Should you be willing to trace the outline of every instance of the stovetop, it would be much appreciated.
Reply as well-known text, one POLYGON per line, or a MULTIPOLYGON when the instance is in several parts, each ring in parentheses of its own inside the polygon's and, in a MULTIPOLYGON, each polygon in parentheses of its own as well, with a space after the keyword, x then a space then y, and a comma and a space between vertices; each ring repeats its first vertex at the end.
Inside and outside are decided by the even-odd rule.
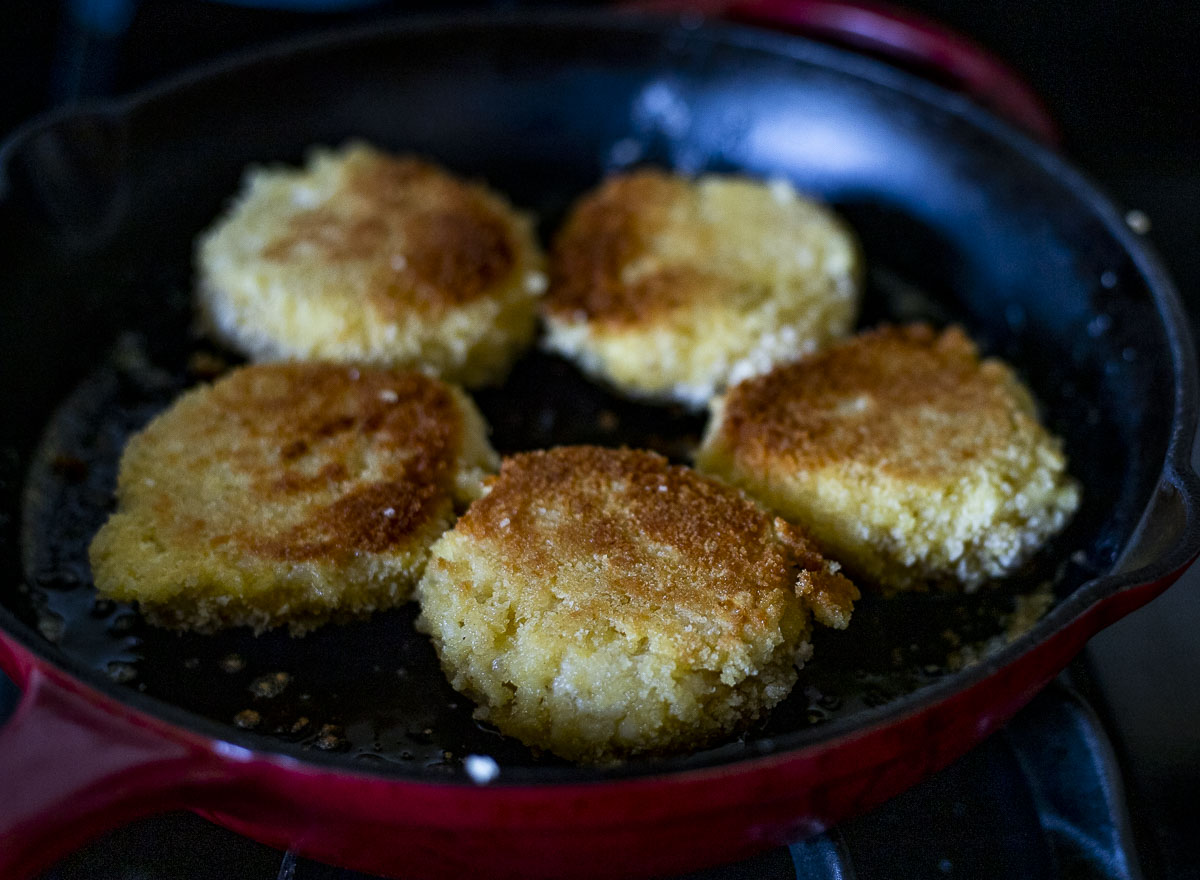
MULTIPOLYGON (((1200 647, 1200 567, 1161 597, 1095 638, 1072 668, 1001 731, 955 764, 875 811, 807 842, 771 852, 753 861, 691 876, 720 880, 732 878, 1132 878, 1200 879, 1200 647)), ((1200 75, 1191 43, 1200 31, 1200 7, 1165 0, 964 5, 953 0, 914 0, 905 4, 970 36, 1016 67, 1044 99, 1064 132, 1064 151, 1127 208, 1140 210, 1150 219, 1149 239, 1162 253, 1193 315, 1200 314, 1200 114, 1194 110, 1200 75)), ((377 3, 364 12, 327 15, 270 12, 195 0, 145 0, 103 3, 68 0, 59 7, 31 0, 6 6, 7 26, 0 31, 0 133, 71 94, 123 92, 193 62, 270 37, 327 27, 349 17, 396 11, 399 4, 377 3), (117 15, 109 23, 124 36, 82 38, 74 18, 99 7, 117 15)), ((302 879, 362 877, 269 849, 184 812, 135 822, 70 857, 46 875, 53 880, 287 878, 302 879)), ((0 677, 0 718, 14 697, 12 685, 0 677)), ((402 9, 444 8, 444 4, 409 2, 402 9)))

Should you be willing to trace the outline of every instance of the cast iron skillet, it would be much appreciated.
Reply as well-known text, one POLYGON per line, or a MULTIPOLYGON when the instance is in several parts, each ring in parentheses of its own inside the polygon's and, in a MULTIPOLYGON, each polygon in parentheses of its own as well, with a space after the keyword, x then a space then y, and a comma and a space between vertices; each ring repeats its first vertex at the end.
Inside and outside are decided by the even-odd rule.
MULTIPOLYGON (((186 806, 266 842, 360 870, 412 877, 461 874, 607 876, 677 872, 747 855, 867 809, 949 762, 1013 715, 1098 629, 1164 590, 1200 549, 1191 451, 1196 399, 1194 352, 1177 297, 1154 257, 1095 188, 1058 159, 959 98, 880 65, 799 39, 744 30, 582 15, 527 15, 412 21, 263 53, 112 105, 40 121, 17 134, 0 159, 0 279, 3 535, 0 551, 0 663, 25 691, 18 713, 0 734, 0 876, 29 874, 98 832, 149 812, 186 806), (214 352, 189 331, 190 244, 233 192, 247 162, 300 161, 305 147, 355 137, 433 157, 508 193, 552 230, 569 201, 612 169, 639 163, 784 177, 832 202, 861 234, 870 271, 864 322, 918 317, 963 323, 988 352, 1010 358, 1032 386, 1084 486, 1084 506, 1069 529, 1024 572, 974 597, 915 596, 891 602, 864 599, 847 634, 825 634, 793 697, 747 737, 692 755, 587 770, 536 755, 470 720, 470 705, 447 688, 407 609, 294 641, 282 635, 179 636, 144 626, 131 609, 96 600, 86 565, 86 543, 109 509, 116 461, 125 436, 213 367, 214 352), (492 755, 502 770, 490 785, 474 784, 464 769, 466 755, 492 755)), ((617 400, 549 357, 531 355, 503 388, 478 395, 501 451, 581 441, 654 446, 682 459, 702 420, 617 400)))

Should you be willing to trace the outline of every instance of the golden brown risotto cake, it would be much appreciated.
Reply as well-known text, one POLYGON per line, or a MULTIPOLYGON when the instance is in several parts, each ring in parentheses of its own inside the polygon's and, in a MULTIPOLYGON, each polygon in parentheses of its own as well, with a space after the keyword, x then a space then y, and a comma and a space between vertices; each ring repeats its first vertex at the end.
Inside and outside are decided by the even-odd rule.
POLYGON ((860 253, 851 232, 829 210, 799 196, 786 181, 763 182, 709 174, 693 181, 659 171, 641 171, 610 179, 578 203, 557 238, 550 261, 550 290, 542 305, 547 326, 546 347, 573 359, 584 371, 631 395, 703 407, 723 387, 808 353, 851 331, 859 304, 860 253))
POLYGON ((479 703, 476 715, 528 744, 576 761, 599 762, 636 754, 698 748, 746 727, 787 695, 797 678, 796 665, 809 657, 810 614, 828 626, 845 627, 858 591, 793 526, 766 513, 738 491, 649 452, 582 447, 567 447, 509 457, 485 494, 436 544, 416 594, 422 608, 417 627, 430 634, 452 685, 479 703))
POLYGON ((206 631, 243 624, 259 631, 286 623, 296 635, 331 619, 357 616, 405 602, 424 567, 430 545, 453 523, 456 505, 463 507, 481 492, 484 474, 499 465, 480 415, 463 392, 421 373, 310 363, 244 366, 215 383, 189 391, 128 442, 120 462, 117 509, 91 543, 90 560, 99 593, 123 601, 137 601, 148 618, 161 625, 206 631))
POLYGON ((417 158, 390 156, 360 143, 335 151, 314 149, 305 168, 250 169, 236 203, 197 244, 200 312, 220 340, 255 360, 322 359, 386 366, 418 367, 450 380, 473 386, 502 379, 515 356, 531 341, 536 325, 536 298, 545 288, 541 254, 529 221, 497 194, 417 158))
POLYGON ((924 325, 875 329, 810 358, 737 385, 715 403, 708 431, 697 457, 697 468, 740 486, 776 512, 806 526, 822 547, 864 580, 889 593, 935 586, 973 590, 986 580, 1012 572, 1068 520, 1079 504, 1079 486, 1068 474, 1060 442, 1039 423, 1031 396, 1009 367, 997 359, 980 360, 976 347, 957 327, 939 333, 924 325))

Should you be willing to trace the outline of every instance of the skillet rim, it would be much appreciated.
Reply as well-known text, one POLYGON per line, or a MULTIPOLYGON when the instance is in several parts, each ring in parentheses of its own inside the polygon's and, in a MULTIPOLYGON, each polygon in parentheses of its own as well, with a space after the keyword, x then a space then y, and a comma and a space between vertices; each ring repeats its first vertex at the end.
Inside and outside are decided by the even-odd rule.
MULTIPOLYGON (((0 205, 7 195, 9 159, 32 135, 89 115, 118 119, 224 76, 235 75, 308 53, 344 52, 357 43, 417 38, 421 33, 490 28, 551 28, 638 34, 664 41, 679 33, 688 40, 805 63, 878 86, 962 120, 1060 182, 1097 218, 1130 258, 1152 298, 1168 344, 1173 383, 1171 424, 1157 488, 1174 487, 1182 504, 1185 525, 1167 552, 1132 571, 1121 571, 1123 561, 1136 548, 1156 505, 1153 491, 1111 572, 1085 581, 1026 632, 984 660, 874 708, 751 744, 748 751, 731 757, 720 746, 704 753, 634 761, 611 767, 510 766, 490 788, 562 786, 726 775, 746 765, 794 760, 855 739, 871 730, 896 724, 966 692, 1057 635, 1087 623, 1088 614, 1108 599, 1177 576, 1200 552, 1200 476, 1192 469, 1190 453, 1196 433, 1198 386, 1195 346, 1179 294, 1154 249, 1128 226, 1116 205, 1094 181, 1045 147, 968 99, 880 61, 804 37, 693 17, 593 10, 527 10, 437 14, 381 20, 278 41, 221 57, 124 96, 50 111, 16 128, 0 147, 0 205)), ((316 751, 236 728, 119 684, 58 649, 0 603, 0 641, 9 640, 84 687, 172 727, 173 731, 249 750, 254 759, 301 769, 438 787, 475 787, 460 769, 454 777, 433 776, 424 768, 387 763, 366 767, 347 756, 316 751)))

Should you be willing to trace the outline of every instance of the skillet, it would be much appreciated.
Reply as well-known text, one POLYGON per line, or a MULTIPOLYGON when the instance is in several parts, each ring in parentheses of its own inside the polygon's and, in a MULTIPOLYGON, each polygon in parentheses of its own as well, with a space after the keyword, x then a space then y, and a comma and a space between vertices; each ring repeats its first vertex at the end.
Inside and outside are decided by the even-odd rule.
MULTIPOLYGON (((187 806, 265 842, 359 870, 403 876, 653 875, 699 868, 797 838, 880 802, 954 759, 1012 715, 1101 627, 1152 598, 1181 573, 1200 547, 1195 475, 1188 464, 1196 414, 1195 357, 1177 296, 1154 256, 1092 185, 1057 158, 960 98, 870 61, 796 38, 670 20, 530 14, 412 21, 274 49, 119 102, 38 121, 17 134, 0 155, 0 280, 3 534, 0 538, 0 662, 25 693, 1 739, 0 876, 28 875, 102 830, 150 812, 187 806), (864 600, 848 633, 824 636, 793 697, 748 737, 692 755, 587 770, 537 756, 471 721, 469 704, 446 687, 428 645, 411 632, 411 608, 293 641, 283 635, 180 636, 144 626, 132 610, 94 599, 85 546, 107 511, 122 441, 220 357, 189 331, 190 244, 233 192, 247 162, 299 161, 308 145, 353 137, 430 155, 509 194, 552 230, 570 201, 608 171, 634 163, 784 176, 833 203, 861 235, 870 272, 863 323, 918 317, 963 323, 985 349, 1019 366, 1084 484, 1084 506, 1069 529, 1020 575, 977 596, 864 600), (483 787, 464 770, 470 754, 494 756, 502 773, 483 787)), ((679 413, 628 404, 586 384, 563 363, 533 354, 504 387, 478 396, 502 452, 573 441, 650 445, 681 459, 703 423, 679 413)))

